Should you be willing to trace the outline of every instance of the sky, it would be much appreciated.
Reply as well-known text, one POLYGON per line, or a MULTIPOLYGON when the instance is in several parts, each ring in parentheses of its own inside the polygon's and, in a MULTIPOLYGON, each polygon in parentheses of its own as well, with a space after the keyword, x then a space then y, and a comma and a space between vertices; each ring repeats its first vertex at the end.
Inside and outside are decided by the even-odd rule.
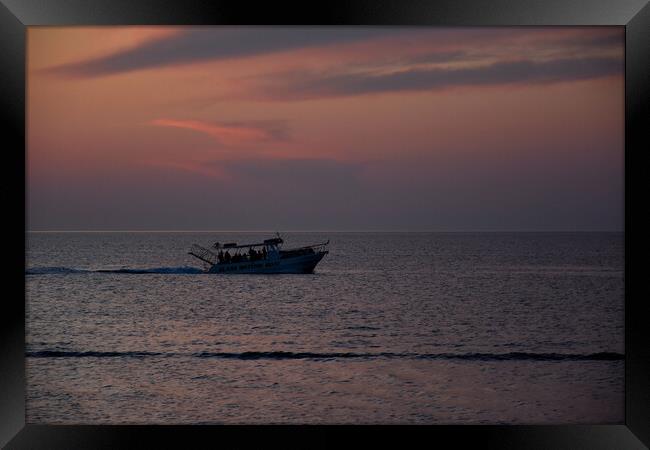
POLYGON ((623 231, 624 169, 624 27, 433 28, 429 27, 130 27, 29 27, 27 39, 27 221, 29 230, 248 230, 473 231, 623 231))

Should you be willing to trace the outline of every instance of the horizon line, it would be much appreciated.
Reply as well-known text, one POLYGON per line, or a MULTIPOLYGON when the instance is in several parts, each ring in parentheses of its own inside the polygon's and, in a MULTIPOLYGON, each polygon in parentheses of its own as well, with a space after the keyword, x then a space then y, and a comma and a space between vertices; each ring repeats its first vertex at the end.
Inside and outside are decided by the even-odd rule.
POLYGON ((577 230, 573 229, 539 230, 506 229, 500 230, 408 230, 398 229, 377 230, 367 229, 321 229, 281 230, 184 230, 130 230, 126 229, 116 230, 106 229, 108 230, 25 230, 26 233, 273 233, 320 233, 324 232, 341 233, 624 233, 625 230, 601 230, 597 229, 591 230, 581 229, 577 230))

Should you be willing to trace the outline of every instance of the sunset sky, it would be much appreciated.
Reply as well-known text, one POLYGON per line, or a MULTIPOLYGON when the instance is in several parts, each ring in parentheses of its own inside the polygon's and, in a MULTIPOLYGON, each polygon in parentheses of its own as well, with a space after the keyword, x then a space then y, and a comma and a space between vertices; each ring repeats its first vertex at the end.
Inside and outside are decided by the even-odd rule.
POLYGON ((520 230, 623 230, 624 163, 624 27, 438 28, 361 27, 30 27, 28 31, 27 190, 29 230, 360 230, 465 231, 520 230))

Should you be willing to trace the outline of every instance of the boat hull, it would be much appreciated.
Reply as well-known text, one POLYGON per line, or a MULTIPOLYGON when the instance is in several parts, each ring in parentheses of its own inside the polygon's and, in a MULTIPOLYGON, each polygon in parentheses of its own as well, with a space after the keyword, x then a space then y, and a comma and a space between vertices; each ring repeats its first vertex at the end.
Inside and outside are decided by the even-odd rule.
POLYGON ((246 261, 228 264, 216 264, 210 267, 207 273, 230 274, 301 274, 312 273, 318 263, 329 251, 316 252, 316 253, 272 260, 246 261))

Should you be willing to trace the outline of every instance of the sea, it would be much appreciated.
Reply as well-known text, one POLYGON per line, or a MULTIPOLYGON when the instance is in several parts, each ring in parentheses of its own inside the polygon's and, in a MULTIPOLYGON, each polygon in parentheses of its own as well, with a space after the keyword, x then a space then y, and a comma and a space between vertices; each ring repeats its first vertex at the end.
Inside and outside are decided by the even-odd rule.
POLYGON ((204 274, 201 262, 186 254, 193 243, 209 247, 214 241, 246 243, 273 237, 273 232, 27 232, 26 237, 26 419, 29 424, 620 424, 624 422, 624 233, 496 233, 284 232, 285 248, 330 241, 330 251, 311 274, 279 275, 204 274))

